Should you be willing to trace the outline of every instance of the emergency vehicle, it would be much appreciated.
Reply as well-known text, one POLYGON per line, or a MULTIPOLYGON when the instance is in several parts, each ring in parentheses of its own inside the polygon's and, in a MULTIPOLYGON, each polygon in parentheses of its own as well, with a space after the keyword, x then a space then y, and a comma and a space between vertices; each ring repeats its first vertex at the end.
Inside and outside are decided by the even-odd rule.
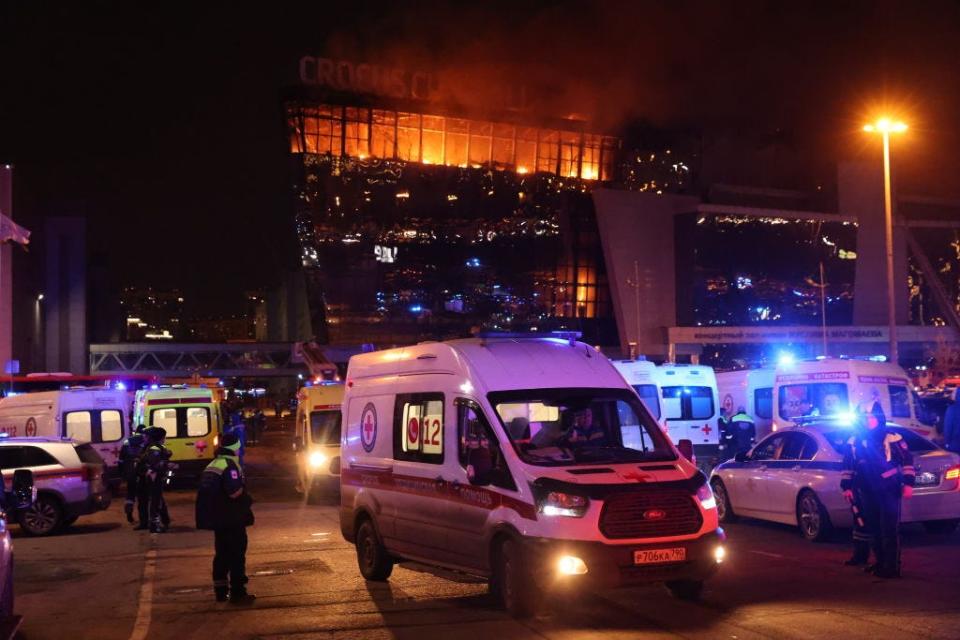
POLYGON ((648 410, 657 421, 661 421, 662 413, 660 391, 654 378, 656 367, 654 363, 644 359, 632 360, 615 360, 611 362, 626 381, 638 394, 648 410))
POLYGON ((708 464, 719 455, 719 403, 715 373, 711 367, 702 365, 664 364, 655 368, 654 378, 661 391, 663 414, 669 436, 675 444, 684 439, 692 441, 697 459, 703 464, 708 464))
POLYGON ((487 579, 493 592, 512 615, 521 617, 535 612, 540 595, 553 589, 582 589, 662 581, 676 597, 694 599, 725 556, 724 533, 719 527, 714 497, 704 475, 670 443, 635 393, 604 355, 573 337, 523 337, 507 335, 430 343, 352 356, 348 366, 343 412, 340 528, 344 537, 356 546, 360 573, 368 580, 387 580, 396 561, 412 561, 487 579))
POLYGON ((320 382, 301 388, 297 395, 297 409, 295 423, 294 448, 297 466, 297 490, 308 496, 314 485, 323 482, 339 482, 340 469, 341 405, 344 393, 344 384, 334 382, 320 382))
POLYGON ((798 418, 822 416, 826 417, 849 414, 859 407, 867 410, 878 400, 888 420, 928 438, 936 437, 935 429, 919 421, 914 396, 907 374, 899 365, 875 359, 831 358, 782 363, 776 367, 773 394, 773 430, 798 423, 798 418))
POLYGON ((159 387, 155 385, 137 392, 134 404, 134 425, 156 426, 164 429, 167 433, 165 445, 172 453, 171 461, 178 465, 177 476, 198 476, 214 457, 223 430, 219 404, 213 389, 181 385, 159 387))
POLYGON ((749 369, 717 373, 716 377, 721 409, 727 412, 728 417, 735 415, 741 407, 754 419, 757 440, 771 431, 773 422, 773 392, 775 372, 772 367, 763 369, 749 369))
POLYGON ((69 438, 80 444, 90 443, 104 461, 108 470, 115 470, 120 448, 124 439, 129 433, 129 421, 131 410, 131 397, 128 392, 115 389, 72 388, 64 390, 18 394, 0 399, 0 431, 12 437, 42 437, 54 439, 69 438))

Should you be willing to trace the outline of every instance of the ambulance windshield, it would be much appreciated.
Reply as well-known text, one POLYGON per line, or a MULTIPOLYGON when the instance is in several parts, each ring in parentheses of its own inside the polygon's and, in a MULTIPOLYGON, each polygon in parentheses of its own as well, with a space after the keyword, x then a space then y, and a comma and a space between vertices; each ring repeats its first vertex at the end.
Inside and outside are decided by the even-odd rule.
POLYGON ((489 399, 515 449, 525 462, 536 465, 563 466, 582 464, 612 464, 675 459, 675 455, 666 438, 641 401, 628 390, 576 388, 510 391, 490 393, 489 399))

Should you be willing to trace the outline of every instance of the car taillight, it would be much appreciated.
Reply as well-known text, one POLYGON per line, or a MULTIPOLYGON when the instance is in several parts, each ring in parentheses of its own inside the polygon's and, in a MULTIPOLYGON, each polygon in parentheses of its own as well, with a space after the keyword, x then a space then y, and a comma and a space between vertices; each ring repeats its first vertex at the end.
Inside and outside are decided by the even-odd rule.
POLYGON ((945 473, 944 478, 947 480, 955 480, 960 479, 960 465, 957 465, 948 469, 945 473))
POLYGON ((82 479, 87 482, 92 482, 100 477, 101 471, 99 467, 95 465, 85 465, 82 469, 82 479))

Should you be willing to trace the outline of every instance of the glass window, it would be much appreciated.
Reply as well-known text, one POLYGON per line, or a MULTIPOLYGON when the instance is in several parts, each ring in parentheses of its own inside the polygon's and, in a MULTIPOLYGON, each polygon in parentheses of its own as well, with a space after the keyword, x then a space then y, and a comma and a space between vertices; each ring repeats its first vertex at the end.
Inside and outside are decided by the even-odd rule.
POLYGON ((501 169, 514 166, 514 142, 516 129, 513 125, 495 124, 493 134, 492 162, 495 167, 501 169))
POLYGON ((754 409, 757 417, 767 419, 771 419, 773 415, 773 389, 772 388, 759 388, 754 390, 754 409))
POLYGON ((646 407, 657 421, 661 416, 658 393, 658 387, 654 384, 632 385, 637 392, 646 407))
POLYGON ((711 387, 695 386, 668 386, 661 389, 664 405, 664 412, 668 421, 679 420, 702 420, 711 418, 714 414, 714 408, 713 391, 711 387))
POLYGON ((750 458, 752 460, 771 460, 775 459, 784 440, 786 434, 776 434, 760 442, 754 449, 750 458))
POLYGON ((599 176, 601 137, 597 135, 592 135, 588 134, 584 135, 581 177, 588 180, 596 180, 599 176))
POLYGON ((100 433, 99 442, 110 442, 120 440, 123 434, 122 423, 122 415, 120 411, 116 410, 104 410, 100 412, 100 433))
POLYGON ((600 180, 605 181, 613 180, 616 154, 617 138, 604 137, 602 147, 600 173, 600 180))
POLYGON ((559 157, 559 146, 560 136, 559 132, 555 131, 539 130, 538 155, 536 170, 556 174, 559 157))
POLYGON ((151 413, 151 426, 157 426, 164 429, 168 438, 183 437, 199 437, 209 434, 211 426, 209 409, 205 407, 177 407, 171 408, 154 409, 151 413))
POLYGON ((470 450, 479 447, 488 449, 497 443, 479 407, 472 402, 459 399, 456 401, 458 421, 458 458, 462 466, 466 466, 470 450))
POLYGON ((396 458, 438 464, 443 462, 444 417, 442 393, 427 394, 398 395, 396 404, 394 434, 394 453, 396 458))
POLYGON ((23 466, 22 447, 6 446, 2 446, 0 449, 0 470, 12 470, 23 466))
POLYGON ((168 438, 177 436, 177 408, 166 408, 164 409, 154 409, 151 413, 151 418, 149 426, 155 426, 164 429, 168 438))
POLYGON ((444 118, 435 116, 423 116, 422 151, 422 161, 426 164, 444 164, 444 118))
POLYGON ((305 110, 304 119, 304 135, 305 149, 306 153, 340 155, 342 151, 341 144, 342 118, 342 107, 325 106, 314 109, 305 110))
POLYGON ((391 111, 379 110, 374 110, 372 116, 371 155, 378 158, 395 158, 396 131, 396 113, 391 111))
POLYGON ((341 437, 341 411, 315 411, 310 413, 310 418, 311 440, 313 444, 339 444, 341 437))
POLYGON ((779 415, 787 420, 805 416, 828 416, 848 411, 848 403, 847 386, 843 383, 811 383, 781 386, 779 390, 779 415))
POLYGON ((345 111, 345 119, 344 154, 351 157, 366 158, 370 155, 369 132, 370 110, 366 109, 347 107, 345 111))
POLYGON ((575 389, 537 389, 491 393, 488 397, 517 453, 526 463, 543 466, 560 466, 586 464, 609 464, 676 459, 673 451, 661 430, 646 411, 637 396, 625 390, 579 388, 575 389))
POLYGON ((90 411, 76 411, 65 414, 65 437, 70 438, 80 443, 84 443, 91 442, 93 438, 93 432, 92 417, 90 411))
POLYGON ((25 467, 33 467, 49 465, 55 465, 60 463, 49 453, 39 447, 31 446, 26 446, 22 448, 20 464, 25 467))
POLYGON ((923 453, 938 450, 937 446, 925 438, 905 428, 899 427, 893 427, 891 430, 903 437, 911 453, 923 453))
POLYGON ((91 464, 104 464, 104 460, 93 446, 89 444, 75 446, 75 450, 81 462, 91 464))
POLYGON ((911 417, 910 404, 910 394, 908 388, 902 385, 888 385, 888 389, 890 398, 891 412, 891 417, 896 417, 907 418, 911 417))
POLYGON ((519 127, 517 131, 516 154, 515 165, 518 172, 523 174, 535 171, 537 164, 537 129, 529 127, 519 127))
POLYGON ((208 409, 204 407, 188 407, 186 410, 186 437, 196 437, 206 435, 210 430, 208 409))
POLYGON ((779 460, 811 460, 817 449, 816 442, 809 435, 796 432, 785 433, 785 439, 784 444, 779 455, 779 460))
POLYGON ((469 131, 469 121, 461 119, 447 118, 446 122, 445 145, 445 164, 453 166, 466 167, 468 159, 469 131))
POLYGON ((490 162, 491 158, 492 135, 493 127, 492 123, 472 121, 470 124, 470 130, 469 153, 468 163, 473 166, 485 166, 490 162))
POLYGON ((572 132, 561 132, 560 147, 560 175, 564 177, 580 177, 581 144, 581 134, 572 132))
POLYGON ((419 114, 405 113, 398 113, 397 144, 397 157, 401 160, 416 162, 420 162, 420 153, 421 117, 419 114))

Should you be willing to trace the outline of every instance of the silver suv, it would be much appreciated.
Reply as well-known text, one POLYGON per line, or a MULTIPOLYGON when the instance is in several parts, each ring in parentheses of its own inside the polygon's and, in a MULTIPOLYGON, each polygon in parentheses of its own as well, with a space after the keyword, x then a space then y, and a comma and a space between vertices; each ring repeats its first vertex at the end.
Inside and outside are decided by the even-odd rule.
POLYGON ((79 516, 94 513, 109 507, 111 496, 103 477, 105 469, 104 461, 91 444, 78 444, 71 440, 34 437, 30 438, 0 438, 0 469, 7 484, 15 469, 29 469, 33 475, 37 496, 33 504, 19 513, 19 522, 23 530, 31 535, 42 536, 54 533, 72 524, 79 516))

